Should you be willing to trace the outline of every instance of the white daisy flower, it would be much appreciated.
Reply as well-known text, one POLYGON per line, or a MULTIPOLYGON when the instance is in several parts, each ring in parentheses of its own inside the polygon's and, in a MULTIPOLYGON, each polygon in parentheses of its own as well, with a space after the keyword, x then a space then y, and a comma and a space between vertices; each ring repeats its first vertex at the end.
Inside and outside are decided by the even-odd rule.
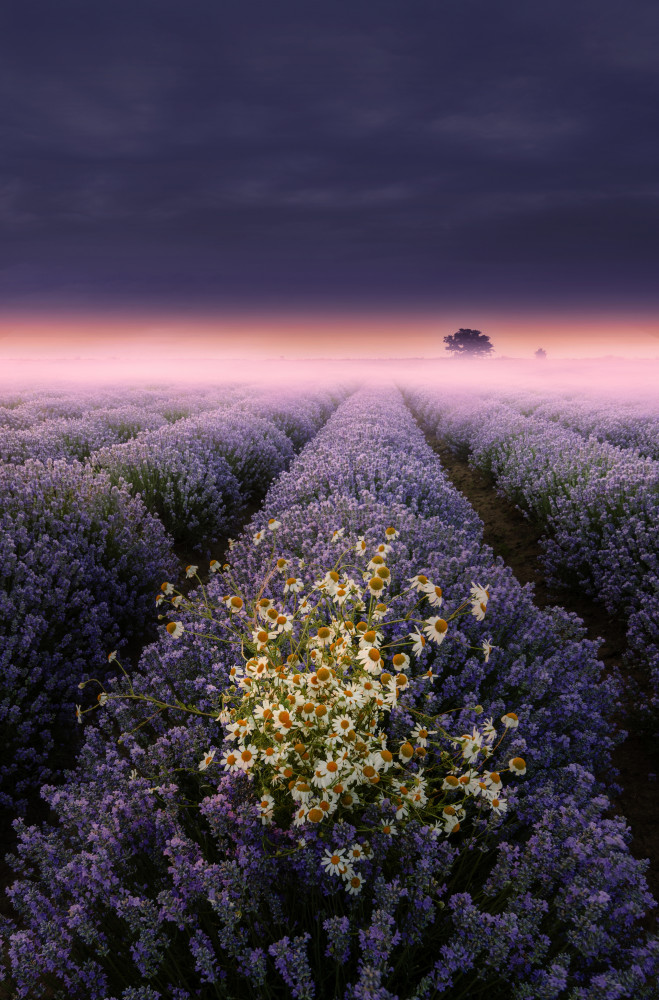
POLYGON ((271 823, 273 818, 273 813, 275 802, 274 797, 267 793, 263 793, 258 804, 258 812, 260 816, 262 824, 266 825, 271 823))
POLYGON ((493 647, 491 643, 491 639, 488 638, 482 642, 482 647, 485 657, 484 662, 487 663, 489 662, 490 655, 494 647, 493 647))
POLYGON ((347 892, 352 895, 356 895, 362 890, 363 880, 362 876, 354 872, 351 871, 346 874, 345 879, 347 892))
POLYGON ((408 635, 413 642, 412 648, 414 653, 418 658, 427 644, 425 636, 420 633, 418 629, 408 635))
POLYGON ((399 537, 400 532, 395 528, 391 526, 385 529, 385 536, 388 541, 393 540, 399 537))
POLYGON ((109 663, 110 662, 115 661, 117 658, 117 652, 116 650, 109 653, 107 658, 109 663))
POLYGON ((274 518, 269 518, 267 526, 270 531, 274 531, 281 527, 281 522, 274 518))
POLYGON ((186 568, 186 578, 192 578, 196 575, 198 570, 198 566, 190 564, 186 568))
POLYGON ((184 632, 184 628, 181 622, 171 622, 166 625, 166 630, 171 637, 175 639, 179 638, 184 632))
POLYGON ((340 869, 346 865, 345 853, 345 849, 326 849, 324 857, 321 860, 321 864, 327 873, 336 875, 340 874, 340 869))
POLYGON ((202 759, 198 766, 198 771, 205 771, 215 758, 216 750, 208 750, 202 759))
POLYGON ((77 704, 76 703, 75 710, 76 718, 78 722, 78 723, 82 724, 83 720, 82 719, 82 710, 81 705, 77 704))
POLYGON ((108 696, 106 692, 102 692, 97 696, 97 700, 100 706, 106 705, 108 700, 108 696))
POLYGON ((509 762, 509 768, 513 773, 518 775, 522 775, 526 773, 526 764, 523 758, 519 757, 513 757, 509 762))
POLYGON ((367 544, 363 536, 359 536, 355 546, 355 551, 357 555, 361 555, 365 554, 367 548, 367 544))
POLYGON ((472 603, 472 607, 471 612, 478 621, 483 621, 484 619, 487 608, 487 602, 480 602, 475 599, 472 603))
POLYGON ((395 824, 385 819, 382 819, 380 825, 380 831, 384 834, 388 836, 392 836, 397 835, 398 831, 395 824))
POLYGON ((446 636, 448 628, 447 622, 442 617, 432 617, 425 620, 424 631, 428 638, 432 640, 437 644, 441 644, 446 636))
POLYGON ((424 589, 428 602, 435 607, 439 607, 443 604, 442 588, 436 585, 428 584, 424 589))
POLYGON ((491 799, 489 803, 491 810, 493 814, 499 816, 503 814, 508 808, 508 804, 507 800, 495 797, 491 799))
POLYGON ((284 593, 290 592, 295 593, 300 593, 303 589, 304 585, 303 581, 298 578, 294 577, 288 577, 284 586, 284 593))
POLYGON ((246 771, 250 770, 255 764, 258 758, 258 750, 256 746, 252 744, 247 744, 238 748, 238 765, 241 770, 246 771))
POLYGON ((210 573, 213 574, 219 571, 221 567, 220 562, 216 559, 211 559, 209 566, 210 573))
POLYGON ((174 586, 170 583, 166 582, 161 585, 161 590, 165 595, 170 596, 174 591, 174 586))
POLYGON ((334 531, 331 537, 331 542, 337 543, 343 536, 345 532, 345 528, 341 528, 334 531))
POLYGON ((263 528, 255 533, 252 537, 253 537, 253 541, 255 545, 259 545, 265 537, 265 532, 263 528))
POLYGON ((419 746, 423 748, 427 747, 428 740, 429 736, 437 733, 437 731, 428 730, 422 725, 418 725, 411 731, 411 737, 419 746))
POLYGON ((513 712, 509 712, 501 717, 501 721, 506 728, 513 729, 518 727, 519 721, 517 715, 513 712))
MULTIPOLYGON (((239 754, 237 750, 227 750, 222 756, 220 762, 224 769, 230 772, 236 772, 241 770, 239 762, 239 754)), ((202 769, 201 764, 199 769, 202 769)))
POLYGON ((393 655, 392 662, 393 667, 398 671, 404 671, 410 666, 410 659, 408 655, 404 653, 398 652, 393 655))
POLYGON ((375 575, 368 580, 367 587, 370 594, 374 597, 381 597, 387 582, 379 575, 375 575))
POLYGON ((472 581, 470 593, 472 598, 478 603, 483 603, 487 605, 489 598, 489 584, 485 587, 475 583, 472 581))
POLYGON ((430 581, 428 579, 424 574, 418 574, 408 580, 413 590, 414 589, 420 592, 424 592, 430 581))

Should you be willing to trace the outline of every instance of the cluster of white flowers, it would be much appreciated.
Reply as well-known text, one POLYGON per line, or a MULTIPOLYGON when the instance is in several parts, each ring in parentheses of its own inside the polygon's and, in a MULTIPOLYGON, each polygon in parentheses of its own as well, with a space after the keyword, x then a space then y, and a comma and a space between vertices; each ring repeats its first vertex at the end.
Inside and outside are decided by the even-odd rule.
MULTIPOLYGON (((383 815, 381 832, 393 837, 399 825, 414 817, 422 819, 435 835, 456 833, 467 814, 468 799, 499 816, 507 807, 500 773, 479 769, 492 754, 497 733, 491 719, 458 738, 417 713, 420 720, 407 738, 392 745, 384 729, 386 717, 411 682, 412 665, 429 643, 442 644, 454 617, 479 604, 479 621, 487 606, 489 590, 473 584, 471 599, 446 617, 413 618, 420 599, 438 610, 443 604, 442 588, 421 574, 412 578, 403 594, 414 599, 412 610, 381 624, 394 602, 383 603, 392 577, 385 561, 398 532, 390 527, 361 572, 350 573, 338 563, 309 586, 309 596, 304 596, 305 582, 292 574, 288 559, 275 559, 271 576, 283 575, 282 594, 295 596, 295 609, 287 611, 270 598, 259 597, 251 607, 238 593, 224 598, 225 606, 241 615, 247 630, 241 640, 249 658, 231 669, 236 693, 227 697, 217 719, 225 729, 224 750, 216 762, 226 771, 243 772, 259 787, 258 813, 264 825, 292 818, 293 825, 318 824, 350 814, 352 823, 366 805, 378 807, 383 815), (384 628, 397 622, 413 622, 423 629, 409 634, 410 641, 385 642, 384 628)), ((345 880, 351 893, 358 892, 362 882, 345 851, 328 852, 325 867, 345 880)), ((370 548, 361 536, 351 550, 365 558, 370 548)), ((210 749, 198 767, 205 769, 216 757, 210 749)), ((523 774, 524 762, 518 757, 510 769, 523 774)), ((502 719, 505 733, 515 715, 510 713, 502 719)), ((338 529, 330 539, 340 543, 345 529, 338 529)), ((487 659, 492 648, 488 639, 482 647, 487 659)), ((421 676, 432 681, 430 669, 421 676)))
MULTIPOLYGON (((276 557, 273 549, 271 566, 257 598, 251 602, 236 589, 222 599, 233 641, 242 650, 242 661, 230 668, 232 687, 223 694, 215 717, 225 731, 221 752, 211 746, 197 765, 201 773, 216 765, 228 772, 242 772, 253 782, 258 799, 254 806, 263 824, 317 825, 347 818, 358 827, 366 807, 380 815, 379 834, 392 838, 410 819, 417 819, 435 836, 456 834, 471 811, 499 816, 508 808, 501 774, 484 766, 508 731, 519 724, 514 711, 502 716, 503 732, 499 742, 492 718, 460 736, 448 732, 440 722, 407 705, 416 722, 406 738, 394 741, 385 733, 386 718, 410 684, 433 683, 433 672, 417 663, 428 648, 445 642, 451 621, 470 611, 480 622, 486 613, 490 590, 472 582, 471 597, 444 616, 416 617, 424 604, 436 612, 445 607, 442 588, 421 573, 411 578, 402 593, 388 599, 392 577, 386 561, 399 532, 392 526, 372 550, 363 536, 348 544, 331 569, 307 585, 303 579, 304 561, 276 557), (282 602, 262 596, 267 582, 280 581, 282 602), (394 626, 407 637, 386 639, 385 631, 394 626), (355 556, 367 565, 349 565, 355 556)), ((328 852, 323 864, 326 870, 343 878, 349 893, 358 893, 363 882, 354 865, 368 853, 368 843, 328 852)), ((187 600, 166 582, 159 595, 174 607, 212 617, 212 609, 187 600)), ((522 757, 511 758, 507 770, 520 776, 527 769, 522 757)), ((259 546, 268 530, 275 532, 281 523, 274 518, 252 540, 259 546)), ((185 632, 182 622, 170 621, 165 630, 175 640, 185 632)), ((346 530, 339 527, 330 540, 339 546, 346 530)), ((493 646, 487 638, 480 647, 488 661, 493 646)), ((97 701, 102 705, 115 696, 102 692, 97 701)), ((177 702, 176 708, 207 714, 177 702)), ((189 566, 186 576, 196 576, 197 566, 189 566)))

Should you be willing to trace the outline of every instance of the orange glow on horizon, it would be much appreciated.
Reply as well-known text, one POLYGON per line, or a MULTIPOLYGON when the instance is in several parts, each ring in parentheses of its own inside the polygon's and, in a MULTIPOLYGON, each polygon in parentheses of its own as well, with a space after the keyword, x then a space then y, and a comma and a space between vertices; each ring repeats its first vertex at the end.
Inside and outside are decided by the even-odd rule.
POLYGON ((79 315, 54 317, 21 315, 0 317, 0 358, 80 356, 91 357, 118 355, 130 357, 156 349, 171 357, 186 355, 239 358, 259 357, 444 357, 443 337, 463 326, 479 329, 490 336, 497 355, 528 357, 541 345, 554 357, 595 357, 614 354, 627 357, 654 357, 659 355, 659 316, 643 316, 558 314, 550 315, 484 315, 475 310, 473 315, 408 315, 392 313, 381 315, 227 315, 211 316, 79 315))

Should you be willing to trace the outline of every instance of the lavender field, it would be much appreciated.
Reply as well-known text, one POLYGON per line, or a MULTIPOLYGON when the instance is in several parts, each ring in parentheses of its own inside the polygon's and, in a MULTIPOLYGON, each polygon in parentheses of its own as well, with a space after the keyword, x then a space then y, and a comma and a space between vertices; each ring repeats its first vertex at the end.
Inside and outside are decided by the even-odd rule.
POLYGON ((621 399, 546 389, 447 389, 409 379, 375 385, 342 379, 304 386, 249 383, 0 390, 0 837, 7 850, 0 871, 0 998, 53 1000, 429 1000, 488 997, 496 1000, 653 1000, 658 994, 656 755, 659 739, 659 410, 652 398, 621 399), (522 538, 525 523, 537 538, 539 555, 522 554, 552 598, 544 601, 491 543, 493 516, 522 538), (598 623, 617 644, 615 657, 604 657, 598 623))

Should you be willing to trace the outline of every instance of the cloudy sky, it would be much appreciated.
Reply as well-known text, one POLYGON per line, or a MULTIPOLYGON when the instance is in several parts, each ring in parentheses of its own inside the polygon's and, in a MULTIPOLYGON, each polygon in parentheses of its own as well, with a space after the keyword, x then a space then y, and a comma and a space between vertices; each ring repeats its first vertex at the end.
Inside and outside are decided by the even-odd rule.
POLYGON ((434 323, 443 334, 465 325, 498 331, 505 349, 519 344, 524 330, 558 344, 578 334, 589 348, 609 349, 623 335, 640 353, 659 350, 659 6, 655 0, 556 0, 542 4, 519 0, 190 0, 112 0, 27 0, 2 4, 0 20, 0 340, 13 349, 59 337, 67 323, 83 341, 105 336, 109 327, 130 332, 199 325, 207 338, 227 338, 232 323, 276 324, 279 354, 296 343, 308 346, 314 325, 375 329, 381 316, 406 324, 415 354, 429 349, 434 323), (294 315, 299 332, 286 337, 281 325, 294 315))

